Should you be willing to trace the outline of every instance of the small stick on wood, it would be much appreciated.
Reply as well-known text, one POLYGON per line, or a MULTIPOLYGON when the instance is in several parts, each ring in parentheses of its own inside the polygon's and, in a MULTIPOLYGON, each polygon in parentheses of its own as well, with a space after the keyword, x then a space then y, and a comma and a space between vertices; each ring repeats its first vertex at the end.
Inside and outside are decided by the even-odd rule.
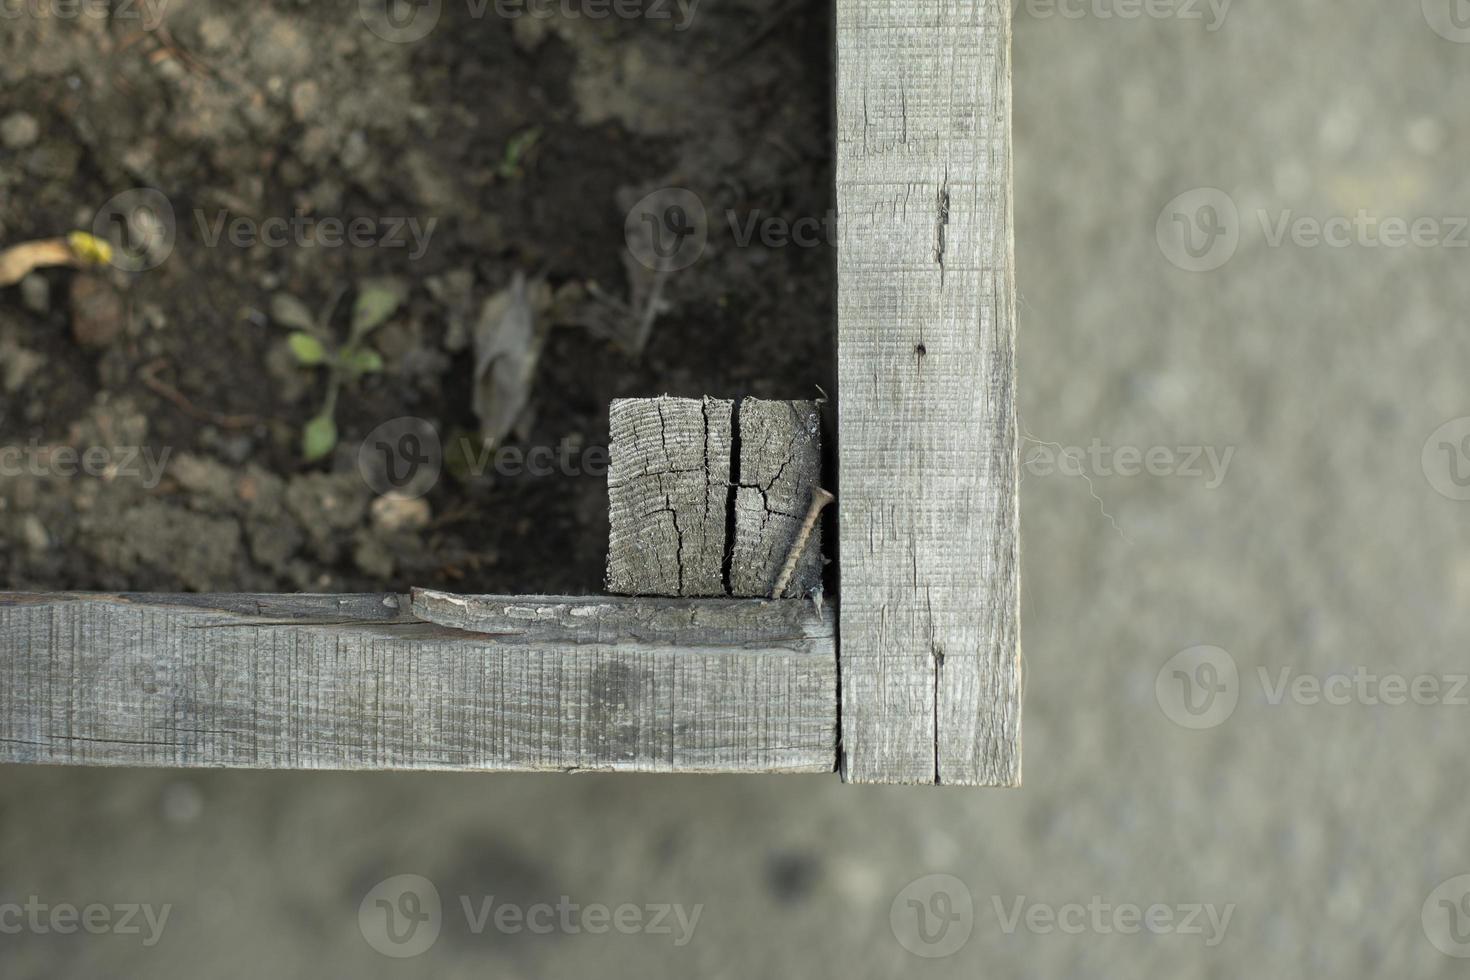
POLYGON ((779 599, 786 588, 815 526, 821 511, 836 499, 832 493, 820 487, 814 487, 811 505, 773 588, 770 598, 779 599))

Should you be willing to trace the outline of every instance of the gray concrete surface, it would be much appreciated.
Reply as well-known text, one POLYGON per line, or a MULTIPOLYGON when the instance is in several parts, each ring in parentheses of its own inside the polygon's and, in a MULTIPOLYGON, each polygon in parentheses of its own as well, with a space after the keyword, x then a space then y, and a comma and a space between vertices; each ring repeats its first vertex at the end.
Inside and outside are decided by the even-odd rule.
MULTIPOLYGON (((1015 792, 854 788, 827 778, 504 777, 0 770, 0 902, 173 904, 156 946, 135 935, 0 934, 0 972, 6 976, 703 977, 1463 977, 1456 941, 1470 925, 1463 806, 1468 691, 1457 690, 1470 623, 1470 512, 1450 464, 1465 431, 1442 424, 1470 415, 1467 235, 1454 218, 1470 214, 1465 135, 1454 128, 1470 91, 1470 43, 1460 43, 1444 5, 1236 1, 1217 25, 1177 17, 1101 18, 1090 0, 1075 20, 1022 1, 1015 38, 1022 410, 1031 461, 1024 483, 1025 788, 1015 792), (494 902, 703 906, 688 943, 671 934, 473 932, 459 904, 494 902), (418 958, 384 957, 366 941, 382 908, 359 906, 379 881, 402 873, 431 879, 443 903, 442 933, 418 958), (1273 245, 1280 219, 1354 217, 1360 210, 1421 225, 1417 246, 1312 245, 1309 226, 1273 245), (1238 248, 1213 272, 1180 269, 1217 263, 1198 194, 1174 208, 1196 228, 1196 257, 1179 250, 1170 199, 1201 187, 1222 190, 1237 213, 1238 248), (1203 914, 1180 929, 1191 902, 1232 910, 1222 937, 1203 914), (1422 674, 1439 681, 1427 704, 1390 704, 1422 674), (1080 448, 1084 478, 1060 473, 1052 444, 1080 448), (1168 907, 1131 934, 1127 905, 1168 907), (1188 447, 1232 453, 1222 473, 1188 447), (1313 704, 1311 682, 1348 677, 1313 704), (1128 477, 1129 447, 1153 469, 1128 477)), ((1220 250, 1229 246, 1230 213, 1216 208, 1220 250)))

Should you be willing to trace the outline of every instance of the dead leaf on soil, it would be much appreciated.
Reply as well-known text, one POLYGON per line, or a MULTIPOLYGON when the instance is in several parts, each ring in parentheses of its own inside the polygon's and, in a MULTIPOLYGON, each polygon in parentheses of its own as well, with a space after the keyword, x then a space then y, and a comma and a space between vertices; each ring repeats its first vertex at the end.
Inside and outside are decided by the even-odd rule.
POLYGON ((517 272, 510 287, 496 294, 486 301, 474 333, 475 363, 473 408, 480 421, 482 438, 492 447, 500 444, 522 418, 529 403, 532 385, 546 334, 545 325, 538 323, 538 315, 551 304, 551 288, 542 280, 528 284, 523 273, 517 272))

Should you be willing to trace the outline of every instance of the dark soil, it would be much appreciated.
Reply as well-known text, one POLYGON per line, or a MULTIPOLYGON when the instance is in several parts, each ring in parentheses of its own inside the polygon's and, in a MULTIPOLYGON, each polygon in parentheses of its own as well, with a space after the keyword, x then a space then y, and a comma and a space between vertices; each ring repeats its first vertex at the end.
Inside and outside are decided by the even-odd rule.
POLYGON ((532 475, 469 471, 453 447, 479 447, 474 346, 484 304, 522 273, 539 287, 535 335, 544 342, 529 381, 529 402, 504 447, 563 447, 578 461, 606 442, 611 398, 663 394, 804 398, 832 388, 833 253, 828 244, 773 246, 739 240, 752 215, 781 222, 824 218, 831 208, 830 17, 828 7, 756 2, 699 3, 685 31, 669 20, 592 18, 579 6, 548 17, 507 17, 467 0, 444 0, 439 26, 416 43, 389 43, 367 27, 356 0, 236 3, 172 0, 150 25, 137 5, 113 4, 113 17, 48 15, 40 3, 0 27, 0 247, 85 230, 120 192, 156 188, 173 208, 174 246, 157 268, 50 269, 0 292, 0 570, 6 589, 349 591, 426 586, 481 592, 600 592, 607 533, 604 471, 532 475), (326 460, 306 463, 299 438, 324 397, 325 373, 293 362, 271 300, 288 293, 314 311, 345 290, 333 328, 342 333, 353 294, 383 276, 406 282, 409 298, 370 338, 386 369, 346 387, 336 413, 341 440, 326 460), (661 187, 687 187, 708 210, 708 245, 697 262, 664 278, 648 346, 635 352, 624 333, 653 295, 654 275, 631 258, 624 226, 630 203, 661 187), (358 446, 380 424, 406 415, 426 421, 449 449, 443 474, 419 506, 383 499, 358 468, 358 446), (214 237, 221 222, 274 218, 322 230, 321 220, 366 218, 385 236, 404 218, 433 229, 424 249, 290 240, 280 247, 214 237))

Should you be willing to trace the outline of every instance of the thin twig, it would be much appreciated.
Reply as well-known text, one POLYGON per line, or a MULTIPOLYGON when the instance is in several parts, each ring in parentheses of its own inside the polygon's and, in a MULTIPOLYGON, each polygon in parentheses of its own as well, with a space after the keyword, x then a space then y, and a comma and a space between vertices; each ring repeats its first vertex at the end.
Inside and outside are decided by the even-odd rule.
POLYGON ((145 387, 171 402, 192 418, 230 429, 250 428, 265 421, 258 416, 246 414, 239 415, 221 414, 197 408, 181 391, 156 377, 157 373, 168 365, 167 358, 159 358, 140 369, 139 378, 145 387))

